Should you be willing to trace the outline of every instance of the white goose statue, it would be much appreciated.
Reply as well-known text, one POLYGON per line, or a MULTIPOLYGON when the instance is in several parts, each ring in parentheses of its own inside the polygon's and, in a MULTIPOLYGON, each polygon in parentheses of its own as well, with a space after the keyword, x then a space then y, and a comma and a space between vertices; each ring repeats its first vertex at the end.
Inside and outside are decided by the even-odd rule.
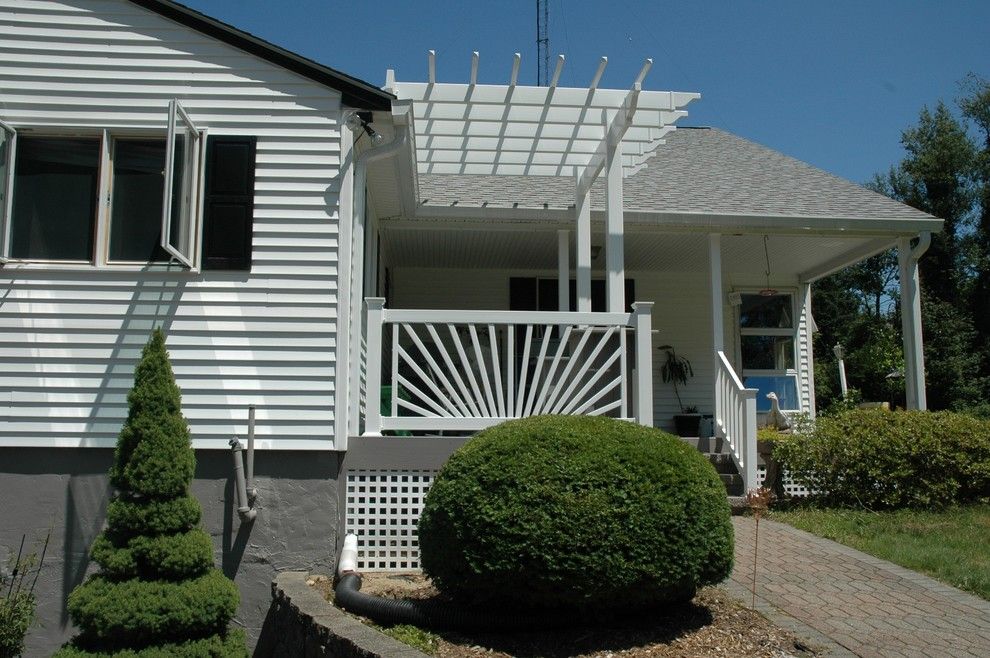
POLYGON ((785 413, 781 411, 778 398, 774 392, 770 392, 766 396, 771 402, 771 408, 768 414, 766 423, 768 427, 772 427, 780 431, 790 429, 791 425, 790 420, 785 413))

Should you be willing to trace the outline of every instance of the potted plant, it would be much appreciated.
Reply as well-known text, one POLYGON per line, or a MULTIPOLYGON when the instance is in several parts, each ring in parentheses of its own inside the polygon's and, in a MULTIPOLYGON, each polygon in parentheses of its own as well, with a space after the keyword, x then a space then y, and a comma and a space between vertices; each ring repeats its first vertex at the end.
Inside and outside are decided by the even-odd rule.
POLYGON ((688 378, 694 376, 692 365, 686 357, 677 355, 672 345, 664 345, 657 348, 665 353, 666 358, 661 367, 661 375, 664 383, 672 383, 681 413, 674 415, 675 430, 680 437, 698 437, 701 415, 695 406, 684 406, 679 394, 678 386, 687 384, 688 378))

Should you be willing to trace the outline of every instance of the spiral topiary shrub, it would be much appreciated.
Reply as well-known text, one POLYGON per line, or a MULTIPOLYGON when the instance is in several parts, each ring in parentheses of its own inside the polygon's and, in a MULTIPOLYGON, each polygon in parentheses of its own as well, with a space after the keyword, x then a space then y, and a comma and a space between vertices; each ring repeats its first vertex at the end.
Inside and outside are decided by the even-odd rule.
POLYGON ((117 491, 107 510, 107 528, 95 539, 90 555, 102 569, 69 594, 68 612, 81 633, 55 655, 61 658, 92 656, 115 656, 119 658, 147 658, 171 656, 247 657, 243 633, 227 629, 240 601, 236 585, 214 567, 211 538, 198 526, 202 510, 188 490, 196 466, 188 428, 180 409, 180 393, 173 376, 161 331, 155 330, 135 371, 135 384, 128 396, 129 414, 119 436, 110 478, 117 491))
POLYGON ((604 417, 542 416, 510 421, 481 432, 454 453, 438 475, 427 496, 418 527, 422 568, 441 591, 466 604, 539 608, 572 609, 577 613, 623 611, 690 599, 698 587, 723 581, 732 571, 733 535, 725 488, 710 464, 700 453, 677 438, 654 429, 604 417))

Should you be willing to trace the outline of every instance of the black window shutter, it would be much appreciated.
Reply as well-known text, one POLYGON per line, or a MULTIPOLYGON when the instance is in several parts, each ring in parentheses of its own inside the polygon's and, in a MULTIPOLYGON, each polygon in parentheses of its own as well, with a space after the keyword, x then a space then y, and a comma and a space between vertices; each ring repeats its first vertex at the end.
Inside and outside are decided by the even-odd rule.
POLYGON ((202 270, 250 270, 252 257, 253 214, 256 137, 218 136, 210 135, 207 140, 206 177, 204 206, 202 270))

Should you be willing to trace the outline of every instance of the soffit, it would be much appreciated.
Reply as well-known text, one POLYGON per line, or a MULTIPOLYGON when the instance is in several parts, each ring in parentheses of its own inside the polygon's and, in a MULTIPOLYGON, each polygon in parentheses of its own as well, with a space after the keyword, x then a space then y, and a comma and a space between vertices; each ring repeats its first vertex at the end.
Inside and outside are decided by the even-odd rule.
MULTIPOLYGON (((557 266, 557 231, 468 229, 451 227, 427 228, 385 225, 382 243, 390 267, 439 267, 473 269, 536 269, 555 270, 557 266)), ((708 238, 704 233, 626 233, 625 248, 625 269, 667 272, 708 271, 708 238)), ((772 275, 796 275, 870 243, 874 237, 853 237, 768 235, 767 245, 772 275)), ((727 274, 762 276, 766 270, 763 236, 755 234, 722 236, 723 271, 727 274)), ((598 254, 592 264, 595 271, 602 272, 605 266, 604 250, 595 250, 598 254)), ((602 245, 604 238, 599 228, 593 232, 592 246, 602 245)), ((570 234, 571 266, 574 265, 574 234, 570 234)))

